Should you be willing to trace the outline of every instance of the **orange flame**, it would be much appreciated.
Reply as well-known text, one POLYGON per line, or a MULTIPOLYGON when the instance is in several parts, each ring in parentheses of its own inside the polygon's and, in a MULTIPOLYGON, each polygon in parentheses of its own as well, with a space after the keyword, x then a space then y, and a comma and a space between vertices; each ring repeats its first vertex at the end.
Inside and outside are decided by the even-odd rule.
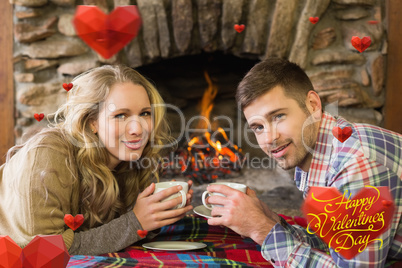
MULTIPOLYGON (((201 118, 197 124, 196 129, 204 130, 208 129, 208 126, 210 122, 210 114, 213 108, 213 102, 218 92, 218 87, 212 81, 207 71, 204 71, 204 75, 206 80, 208 84, 208 88, 206 89, 200 102, 200 114, 201 118)), ((209 145, 210 146, 215 149, 217 159, 222 160, 224 155, 225 156, 229 157, 232 162, 235 162, 238 158, 234 152, 230 148, 222 146, 221 141, 217 141, 215 142, 211 140, 211 133, 208 131, 204 131, 204 136, 209 145)), ((198 137, 193 137, 188 144, 188 151, 191 156, 192 145, 204 142, 198 137)), ((217 130, 226 141, 229 141, 228 137, 226 133, 220 126, 217 130)), ((200 154, 200 158, 204 159, 205 155, 201 152, 197 152, 200 154)), ((192 164, 196 165, 194 159, 192 159, 192 164)), ((235 144, 234 147, 237 151, 238 148, 235 144)), ((209 151, 210 150, 207 146, 206 150, 209 151)))
POLYGON ((216 144, 216 146, 218 150, 218 152, 220 152, 222 148, 220 141, 217 141, 216 144))
POLYGON ((214 84, 213 83, 207 71, 204 71, 204 75, 206 80, 208 84, 208 88, 205 90, 204 94, 200 103, 201 112, 200 113, 201 117, 205 119, 206 120, 199 120, 196 129, 207 129, 208 123, 209 125, 210 116, 213 106, 213 101, 215 98, 218 92, 218 87, 214 84))
POLYGON ((200 140, 196 137, 192 138, 192 139, 188 144, 189 148, 190 147, 195 143, 199 141, 200 140))

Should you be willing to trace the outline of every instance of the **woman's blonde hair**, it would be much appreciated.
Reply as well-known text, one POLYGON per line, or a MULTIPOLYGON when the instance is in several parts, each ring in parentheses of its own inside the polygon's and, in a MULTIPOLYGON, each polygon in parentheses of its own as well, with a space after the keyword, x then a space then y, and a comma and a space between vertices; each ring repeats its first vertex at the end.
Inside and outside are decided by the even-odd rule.
MULTIPOLYGON (((91 228, 106 223, 125 212, 134 205, 139 192, 148 186, 153 179, 159 180, 158 174, 161 157, 161 146, 171 141, 169 129, 165 115, 166 111, 163 100, 154 86, 146 79, 136 71, 131 68, 119 65, 115 66, 105 65, 86 72, 78 76, 72 81, 74 87, 68 92, 68 101, 54 113, 54 121, 49 128, 43 130, 30 139, 51 135, 56 137, 57 143, 45 145, 52 147, 69 147, 66 162, 67 166, 77 180, 80 189, 79 193, 73 193, 80 201, 79 207, 72 207, 72 212, 84 214, 86 228, 91 228), (127 82, 142 86, 146 90, 152 107, 153 127, 148 143, 145 147, 141 157, 148 160, 147 167, 142 168, 129 162, 121 162, 112 172, 108 167, 109 153, 96 134, 92 133, 90 123, 96 120, 104 102, 115 84, 127 82)), ((20 148, 30 142, 29 140, 24 144, 16 147, 20 148)), ((13 156, 11 149, 7 158, 13 156)))

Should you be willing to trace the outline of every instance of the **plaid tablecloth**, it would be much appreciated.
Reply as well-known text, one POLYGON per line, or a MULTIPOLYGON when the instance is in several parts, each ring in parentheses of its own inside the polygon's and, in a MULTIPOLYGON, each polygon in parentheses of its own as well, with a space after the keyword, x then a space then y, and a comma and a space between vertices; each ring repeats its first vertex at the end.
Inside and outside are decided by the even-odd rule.
MULTIPOLYGON (((168 226, 162 228, 160 234, 152 240, 146 242, 157 241, 182 241, 201 242, 207 245, 207 247, 199 250, 184 251, 154 251, 141 247, 145 241, 141 241, 117 253, 109 253, 102 256, 91 256, 75 255, 71 257, 67 267, 165 267, 169 268, 184 267, 273 267, 262 256, 260 252, 261 247, 249 238, 243 238, 228 228, 216 226, 209 226, 204 218, 194 215, 190 215, 172 225, 168 226)), ((290 224, 297 224, 306 228, 306 219, 299 217, 290 217, 282 215, 290 224)), ((402 267, 402 262, 394 263, 387 263, 386 267, 402 267)))
POLYGON ((208 246, 202 249, 187 251, 154 251, 142 247, 143 240, 119 252, 106 254, 102 256, 91 256, 75 255, 71 257, 67 267, 273 267, 261 255, 260 250, 260 246, 248 238, 243 238, 228 228, 216 226, 209 226, 204 218, 194 215, 189 215, 184 218, 173 225, 163 227, 159 235, 150 241, 181 241, 202 242, 208 246))

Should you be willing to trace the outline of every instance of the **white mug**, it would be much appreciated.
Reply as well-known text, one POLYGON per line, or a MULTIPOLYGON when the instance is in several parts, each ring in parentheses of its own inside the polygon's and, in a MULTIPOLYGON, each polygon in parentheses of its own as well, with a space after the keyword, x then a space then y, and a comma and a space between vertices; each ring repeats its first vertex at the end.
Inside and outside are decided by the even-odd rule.
POLYGON ((181 195, 182 199, 182 203, 173 208, 174 209, 183 208, 186 204, 187 199, 186 197, 188 190, 188 183, 186 182, 176 181, 173 181, 169 182, 165 182, 155 183, 155 187, 154 194, 164 190, 168 188, 173 187, 182 186, 182 190, 181 190, 177 193, 170 196, 160 201, 162 202, 174 199, 181 195))
MULTIPOLYGON (((219 182, 215 183, 212 183, 208 185, 225 185, 237 190, 242 191, 240 192, 246 193, 247 187, 246 185, 237 183, 227 182, 219 182)), ((202 199, 203 205, 207 208, 211 210, 216 206, 222 206, 220 205, 215 205, 207 203, 206 200, 207 195, 211 196, 216 195, 217 195, 225 197, 223 194, 215 192, 204 191, 202 195, 202 199)))

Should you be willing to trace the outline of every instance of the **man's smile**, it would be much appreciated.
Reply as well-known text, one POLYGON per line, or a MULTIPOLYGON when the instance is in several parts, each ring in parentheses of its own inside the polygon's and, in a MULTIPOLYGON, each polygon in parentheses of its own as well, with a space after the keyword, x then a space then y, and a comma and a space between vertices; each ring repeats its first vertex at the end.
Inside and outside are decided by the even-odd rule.
POLYGON ((276 158, 282 157, 288 150, 288 146, 292 143, 290 142, 286 144, 275 148, 276 149, 270 150, 271 155, 276 158))

